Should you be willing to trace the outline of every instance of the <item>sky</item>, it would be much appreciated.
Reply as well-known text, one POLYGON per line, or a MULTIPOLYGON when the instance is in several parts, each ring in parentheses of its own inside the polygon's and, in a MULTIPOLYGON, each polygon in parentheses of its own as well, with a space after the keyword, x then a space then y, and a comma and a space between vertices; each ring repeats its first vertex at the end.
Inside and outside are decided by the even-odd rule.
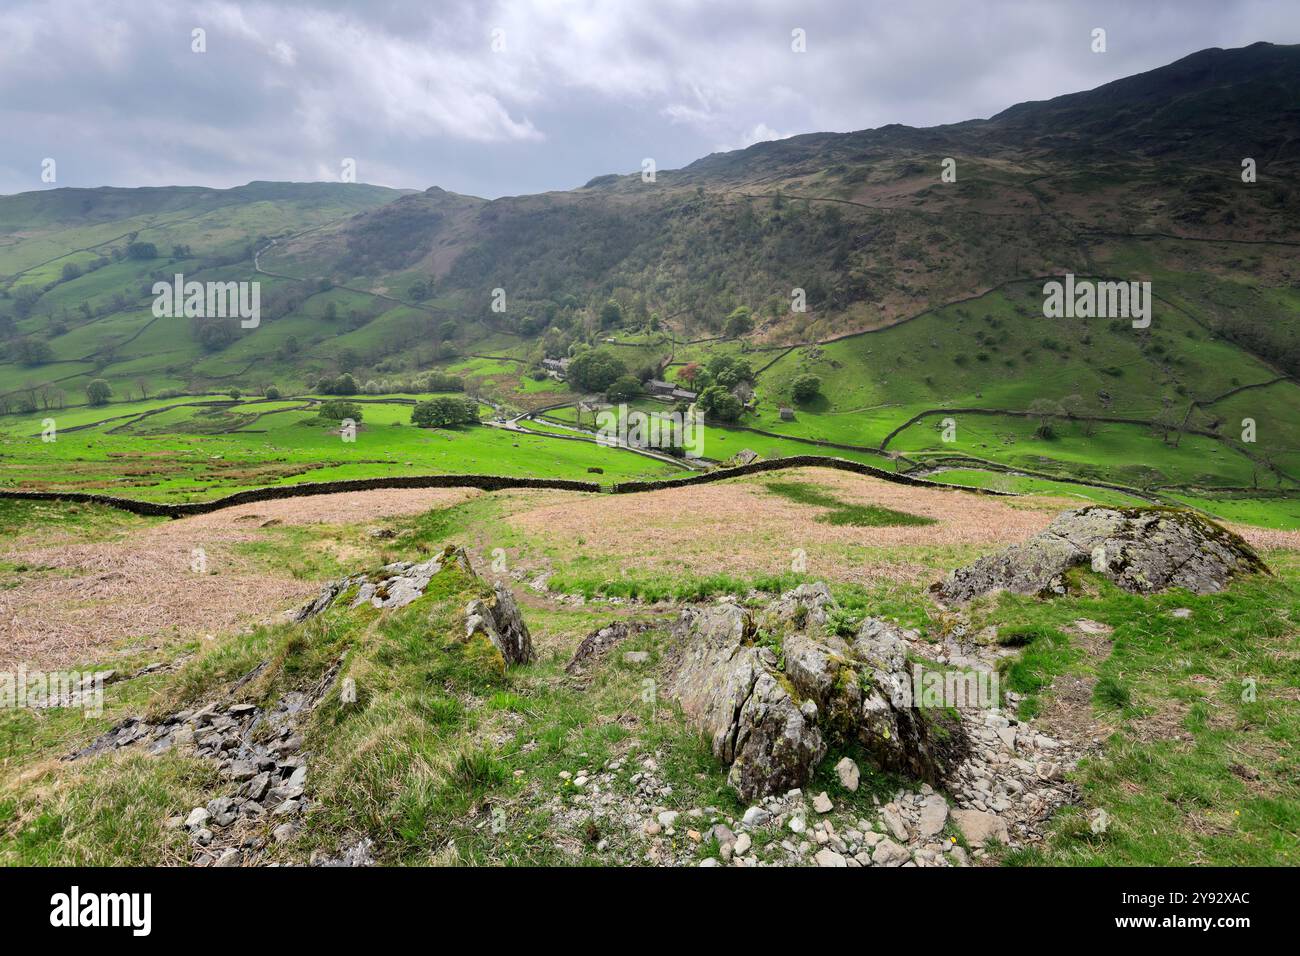
POLYGON ((644 158, 667 170, 715 152, 800 133, 857 130, 892 123, 926 126, 990 116, 1013 104, 1077 91, 1160 66, 1203 48, 1300 42, 1300 3, 1295 0, 1153 0, 1085 3, 1062 0, 830 0, 285 0, 281 2, 214 2, 210 0, 4 0, 0 17, 0 194, 63 186, 239 185, 252 180, 339 181, 350 159, 357 181, 421 189, 434 186, 487 198, 577 187, 598 174, 640 172, 644 158), (1092 50, 1097 28, 1105 30, 1106 52, 1092 50))

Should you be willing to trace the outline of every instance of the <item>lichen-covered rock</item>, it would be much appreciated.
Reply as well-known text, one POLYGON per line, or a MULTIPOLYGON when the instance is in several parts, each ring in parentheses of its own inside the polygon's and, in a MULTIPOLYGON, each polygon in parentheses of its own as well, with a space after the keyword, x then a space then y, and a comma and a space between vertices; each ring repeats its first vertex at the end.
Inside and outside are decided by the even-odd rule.
POLYGON ((470 601, 466 609, 466 639, 472 639, 477 633, 486 636, 500 653, 507 665, 530 663, 535 658, 530 633, 510 590, 499 582, 494 586, 492 597, 470 601))
POLYGON ((894 625, 869 619, 851 644, 820 626, 835 605, 823 583, 784 594, 756 616, 731 601, 683 611, 674 633, 681 656, 668 688, 689 718, 709 736, 715 756, 730 766, 728 780, 746 800, 805 785, 825 753, 827 741, 861 743, 883 767, 939 783, 965 752, 965 737, 959 722, 939 728, 899 693, 907 680, 905 651, 894 625), (815 606, 818 616, 796 610, 815 606))
POLYGON ((458 546, 448 546, 428 560, 419 563, 397 562, 381 567, 377 573, 348 576, 327 584, 316 598, 300 609, 287 615, 292 622, 300 623, 325 611, 342 595, 356 586, 357 591, 348 607, 354 609, 367 604, 379 609, 397 609, 410 604, 423 595, 433 576, 446 567, 455 564, 472 575, 472 568, 464 549, 458 546))
POLYGON ((1085 563, 1129 592, 1146 593, 1181 587, 1200 594, 1223 590, 1234 575, 1267 571, 1266 566, 1243 539, 1194 512, 1160 508, 1126 509, 1091 507, 1061 514, 1045 530, 1024 543, 984 557, 968 567, 956 570, 932 589, 945 601, 962 602, 997 589, 1042 596, 1065 594, 1065 572, 1085 563))
POLYGON ((674 637, 686 643, 669 689, 687 716, 709 737, 714 755, 730 766, 728 781, 745 800, 803 785, 826 751, 820 731, 770 669, 762 649, 751 642, 755 634, 753 616, 735 604, 724 602, 712 606, 685 609, 676 625, 674 637))
POLYGON ((802 584, 790 591, 784 593, 769 605, 765 613, 765 618, 794 623, 796 626, 814 625, 820 626, 825 624, 829 609, 834 606, 834 600, 826 583, 818 581, 802 584))
POLYGON ((293 623, 300 623, 323 612, 332 605, 339 595, 352 586, 365 581, 365 576, 350 576, 326 584, 316 598, 297 610, 287 613, 288 619, 293 623))

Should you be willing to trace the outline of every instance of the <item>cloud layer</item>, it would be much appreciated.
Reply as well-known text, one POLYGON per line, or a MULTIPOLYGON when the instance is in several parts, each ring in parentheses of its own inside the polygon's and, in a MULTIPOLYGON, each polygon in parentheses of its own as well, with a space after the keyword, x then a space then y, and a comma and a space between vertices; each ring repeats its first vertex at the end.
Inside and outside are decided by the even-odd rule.
POLYGON ((795 133, 861 129, 894 122, 923 126, 990 115, 1016 102, 1075 91, 1158 66, 1205 47, 1300 41, 1300 7, 1291 0, 1209 0, 1073 3, 1038 0, 939 0, 906 4, 839 0, 816 3, 767 0, 655 0, 654 4, 573 0, 213 2, 209 0, 10 0, 0 15, 0 193, 42 188, 41 162, 56 159, 59 185, 234 185, 253 180, 337 180, 343 159, 354 158, 360 181, 421 188, 433 185, 488 197, 573 187, 598 174, 636 171, 647 156, 665 170, 705 155, 795 133), (1091 52, 1091 30, 1107 29, 1107 53, 1091 52), (807 50, 795 53, 795 31, 802 31, 807 50), (193 52, 200 29, 207 52, 193 52))

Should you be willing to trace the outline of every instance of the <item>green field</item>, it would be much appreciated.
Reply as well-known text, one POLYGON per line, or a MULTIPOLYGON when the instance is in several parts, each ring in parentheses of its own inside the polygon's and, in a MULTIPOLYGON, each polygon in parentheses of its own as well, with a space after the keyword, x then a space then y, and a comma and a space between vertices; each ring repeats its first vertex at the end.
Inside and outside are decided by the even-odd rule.
POLYGON ((363 419, 353 443, 342 440, 337 428, 321 422, 313 410, 299 410, 302 400, 175 405, 177 400, 123 403, 98 410, 59 411, 6 418, 0 424, 0 487, 31 490, 98 491, 159 501, 200 500, 264 485, 388 476, 436 474, 495 474, 516 477, 565 477, 607 482, 674 475, 681 469, 627 451, 480 426, 426 430, 410 424, 411 404, 362 403, 363 419), (42 420, 52 416, 59 431, 54 442, 41 441, 42 420), (104 422, 100 426, 67 431, 94 421, 104 422))

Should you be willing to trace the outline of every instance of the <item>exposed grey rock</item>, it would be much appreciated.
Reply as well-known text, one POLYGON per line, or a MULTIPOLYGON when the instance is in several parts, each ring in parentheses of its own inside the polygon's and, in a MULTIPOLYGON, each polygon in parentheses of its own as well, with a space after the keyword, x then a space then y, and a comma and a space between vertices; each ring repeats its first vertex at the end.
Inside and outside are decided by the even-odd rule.
POLYGON ((373 844, 370 838, 365 837, 348 846, 341 847, 341 851, 337 856, 331 857, 325 856, 322 851, 316 851, 313 855, 311 861, 312 866, 333 867, 362 867, 375 865, 375 861, 372 854, 373 844))
POLYGON ((848 865, 844 857, 835 851, 828 848, 824 848, 815 853, 814 860, 818 867, 832 867, 843 868, 848 865))
POLYGON ((947 821, 949 811, 947 804, 943 797, 937 794, 930 794, 923 803, 917 825, 918 836, 924 840, 936 836, 941 833, 947 821))
POLYGON ((207 809, 199 807, 192 810, 185 820, 185 826, 189 828, 194 828, 203 827, 211 816, 210 812, 207 809))
POLYGON ((944 601, 961 602, 1001 588, 1018 593, 1049 596, 1065 593, 1065 571, 1086 563, 1126 590, 1140 594, 1180 587, 1202 594, 1223 590, 1234 575, 1267 571, 1266 566, 1243 539, 1194 512, 1160 508, 1142 509, 1118 509, 1090 507, 1060 514, 1047 529, 1023 543, 982 558, 969 567, 958 569, 933 588, 944 601))
POLYGON ((977 847, 982 846, 995 839, 1004 844, 1009 842, 1008 830, 1005 822, 994 813, 971 809, 960 809, 952 812, 952 819, 970 844, 977 847))
POLYGON ((804 698, 812 700, 822 710, 828 709, 840 690, 837 686, 841 673, 847 663, 842 653, 837 654, 835 649, 802 633, 792 633, 785 638, 783 646, 785 661, 785 674, 804 698))
POLYGON ((764 663, 752 641, 755 628, 751 614, 733 603, 722 602, 711 606, 684 609, 673 633, 683 644, 682 657, 669 689, 689 719, 701 727, 710 740, 714 755, 730 766, 728 782, 746 799, 784 790, 804 783, 826 750, 819 729, 807 720, 794 700, 764 663))
POLYGON ((364 580, 364 576, 352 576, 326 584, 316 598, 297 611, 289 614, 289 619, 295 623, 300 623, 321 613, 333 604, 340 594, 358 581, 364 580))
POLYGON ((836 765, 835 770, 842 786, 852 792, 856 792, 859 786, 860 778, 860 771, 858 765, 850 758, 844 756, 836 765))
POLYGON ((785 593, 769 606, 767 613, 772 616, 781 620, 792 622, 801 627, 811 624, 820 626, 826 622, 828 611, 835 603, 827 585, 823 582, 808 582, 800 585, 791 591, 785 593))
POLYGON ((453 562, 472 574, 470 562, 463 549, 457 546, 448 546, 431 558, 419 563, 395 562, 383 567, 371 578, 364 574, 345 577, 326 585, 314 600, 289 616, 292 621, 301 622, 328 609, 341 594, 356 586, 359 590, 349 607, 356 608, 368 603, 377 608, 394 609, 403 607, 417 600, 424 592, 433 576, 453 562))
POLYGON ((910 860, 910 853, 906 848, 886 838, 877 843, 871 855, 872 862, 875 866, 898 867, 910 860))
POLYGON ((507 665, 530 663, 535 658, 530 633, 510 590, 499 582, 494 587, 493 597, 485 599, 476 599, 470 602, 466 609, 466 638, 478 633, 484 634, 500 652, 507 665))
POLYGON ((771 813, 759 806, 751 806, 745 811, 741 822, 744 827, 755 828, 766 826, 771 821, 771 813))
POLYGON ((906 664, 907 646, 904 639, 908 633, 893 623, 876 618, 867 618, 861 623, 853 641, 853 650, 866 662, 876 669, 888 673, 903 671, 906 664))
POLYGON ((674 631, 680 655, 668 689, 689 717, 709 735, 716 757, 731 765, 729 781, 746 799, 805 784, 826 750, 826 739, 861 743, 887 768, 937 783, 966 750, 960 721, 926 717, 903 703, 899 692, 907 683, 905 650, 896 626, 873 620, 866 622, 852 645, 815 624, 834 608, 824 584, 816 583, 788 592, 756 615, 728 600, 684 610, 674 631), (944 733, 932 740, 929 728, 930 719, 951 720, 944 733), (780 642, 783 671, 774 652, 761 642, 780 642))
POLYGON ((896 807, 889 805, 881 812, 881 816, 886 826, 897 840, 904 843, 908 842, 910 838, 908 829, 896 807))

